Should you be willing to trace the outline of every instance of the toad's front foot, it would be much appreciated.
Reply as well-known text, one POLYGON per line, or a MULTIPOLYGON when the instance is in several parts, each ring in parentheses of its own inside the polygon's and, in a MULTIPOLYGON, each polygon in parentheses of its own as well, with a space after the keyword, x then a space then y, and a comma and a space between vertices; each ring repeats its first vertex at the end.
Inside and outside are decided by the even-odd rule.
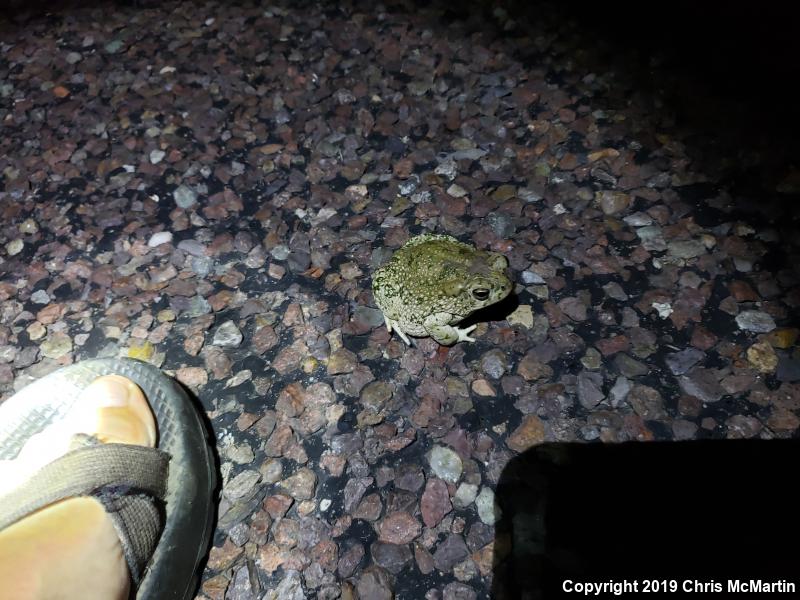
POLYGON ((464 329, 458 328, 454 328, 457 333, 458 337, 457 341, 475 342, 476 340, 468 334, 474 331, 478 325, 474 324, 464 329))

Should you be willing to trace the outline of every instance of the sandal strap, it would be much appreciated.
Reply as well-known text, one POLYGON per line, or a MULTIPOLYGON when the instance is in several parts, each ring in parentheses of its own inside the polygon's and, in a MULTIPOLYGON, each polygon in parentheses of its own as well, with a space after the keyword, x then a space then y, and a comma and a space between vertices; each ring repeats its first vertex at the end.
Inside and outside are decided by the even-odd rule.
POLYGON ((96 498, 104 507, 118 535, 134 586, 138 587, 145 568, 153 554, 158 543, 163 527, 163 508, 150 497, 143 495, 133 496, 129 495, 123 496, 101 493, 96 498))
POLYGON ((57 501, 79 496, 95 496, 106 508, 118 533, 134 582, 138 582, 141 572, 152 554, 161 531, 161 512, 156 503, 163 504, 166 489, 170 456, 159 449, 127 444, 98 444, 81 447, 67 453, 43 467, 12 491, 0 497, 0 530, 57 501))

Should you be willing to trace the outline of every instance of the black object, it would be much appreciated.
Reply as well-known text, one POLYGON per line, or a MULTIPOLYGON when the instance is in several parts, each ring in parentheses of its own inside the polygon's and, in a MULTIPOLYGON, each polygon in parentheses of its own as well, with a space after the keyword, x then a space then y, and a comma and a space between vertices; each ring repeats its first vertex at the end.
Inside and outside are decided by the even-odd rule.
POLYGON ((509 462, 498 484, 496 499, 503 513, 497 529, 492 597, 533 599, 584 596, 575 589, 577 583, 610 583, 601 597, 613 597, 612 583, 636 583, 638 593, 666 593, 729 592, 729 585, 750 585, 751 580, 786 586, 793 584, 797 592, 800 561, 798 496, 794 489, 794 471, 800 448, 797 440, 712 440, 704 441, 627 443, 614 445, 592 444, 546 444, 533 448, 509 462))

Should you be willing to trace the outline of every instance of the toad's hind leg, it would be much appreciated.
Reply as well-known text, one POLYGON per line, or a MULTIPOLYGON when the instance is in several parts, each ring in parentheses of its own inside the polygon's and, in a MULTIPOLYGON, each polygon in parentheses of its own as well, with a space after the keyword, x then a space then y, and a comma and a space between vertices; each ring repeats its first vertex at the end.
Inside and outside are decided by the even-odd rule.
POLYGON ((396 331, 403 341, 409 346, 411 346, 411 341, 405 333, 400 327, 399 323, 395 320, 389 318, 384 315, 385 322, 389 333, 396 331))

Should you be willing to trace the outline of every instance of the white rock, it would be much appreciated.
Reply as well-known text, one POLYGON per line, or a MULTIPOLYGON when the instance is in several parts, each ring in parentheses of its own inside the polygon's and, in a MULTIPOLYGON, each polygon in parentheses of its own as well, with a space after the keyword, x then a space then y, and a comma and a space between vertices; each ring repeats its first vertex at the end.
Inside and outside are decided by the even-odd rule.
POLYGON ((501 518, 501 509, 496 505, 494 492, 489 487, 483 487, 474 501, 478 511, 478 515, 482 522, 488 525, 492 525, 501 518))
POLYGON ((161 231, 163 232, 158 232, 152 235, 148 242, 148 247, 153 248, 166 243, 170 243, 173 238, 173 234, 168 231, 161 231))

